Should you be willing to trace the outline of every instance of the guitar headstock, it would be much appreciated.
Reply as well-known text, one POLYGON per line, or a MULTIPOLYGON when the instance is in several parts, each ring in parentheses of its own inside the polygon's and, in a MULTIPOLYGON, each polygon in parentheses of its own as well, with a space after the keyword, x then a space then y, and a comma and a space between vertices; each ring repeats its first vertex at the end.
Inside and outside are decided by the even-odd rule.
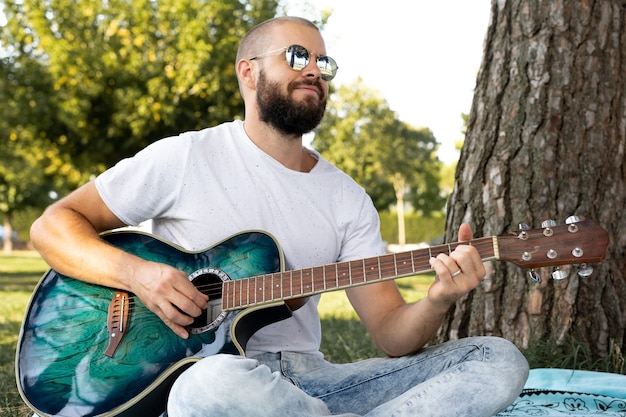
MULTIPOLYGON (((530 230, 522 226, 519 232, 497 237, 499 255, 499 259, 513 263, 523 268, 531 269, 540 267, 573 264, 584 265, 604 260, 609 241, 608 233, 595 222, 589 220, 579 221, 576 217, 572 217, 567 220, 567 224, 557 226, 554 221, 547 221, 542 224, 542 228, 530 230)), ((586 273, 581 270, 581 276, 591 274, 588 269, 586 273)), ((553 275, 554 279, 559 279, 559 275, 553 275)), ((532 280, 538 280, 531 275, 532 280)))

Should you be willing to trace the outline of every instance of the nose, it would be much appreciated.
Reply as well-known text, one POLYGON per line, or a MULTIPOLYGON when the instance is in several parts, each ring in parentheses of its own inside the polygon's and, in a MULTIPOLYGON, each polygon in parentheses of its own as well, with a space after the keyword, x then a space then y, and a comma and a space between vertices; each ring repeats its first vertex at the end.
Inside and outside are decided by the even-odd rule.
POLYGON ((317 61, 314 57, 310 57, 308 65, 302 70, 304 76, 308 78, 320 78, 321 80, 321 71, 319 67, 318 66, 317 61))

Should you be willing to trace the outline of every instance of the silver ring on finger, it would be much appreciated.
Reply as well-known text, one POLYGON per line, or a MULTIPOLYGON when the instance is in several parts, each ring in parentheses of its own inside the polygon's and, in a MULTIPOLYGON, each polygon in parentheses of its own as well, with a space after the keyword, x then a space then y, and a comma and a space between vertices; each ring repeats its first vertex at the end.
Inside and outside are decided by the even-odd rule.
POLYGON ((462 271, 460 268, 459 270, 451 274, 451 277, 454 278, 462 273, 462 271))

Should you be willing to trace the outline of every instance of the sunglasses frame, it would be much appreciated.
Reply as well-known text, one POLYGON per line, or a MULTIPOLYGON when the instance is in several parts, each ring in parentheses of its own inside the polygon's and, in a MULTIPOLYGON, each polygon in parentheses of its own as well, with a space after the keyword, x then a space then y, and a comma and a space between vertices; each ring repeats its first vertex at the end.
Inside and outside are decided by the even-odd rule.
MULTIPOLYGON (((304 47, 298 44, 294 44, 289 46, 284 47, 251 57, 249 60, 254 60, 266 57, 280 52, 285 51, 285 59, 290 68, 296 71, 300 71, 310 64, 312 54, 304 47), (297 53, 298 48, 302 52, 306 53, 305 66, 295 67, 295 61, 292 54, 297 53)), ((326 55, 318 55, 315 60, 317 66, 321 72, 321 78, 326 81, 331 81, 336 76, 337 70, 339 67, 334 59, 326 55), (331 69, 330 71, 321 67, 320 62, 330 65, 331 69)))

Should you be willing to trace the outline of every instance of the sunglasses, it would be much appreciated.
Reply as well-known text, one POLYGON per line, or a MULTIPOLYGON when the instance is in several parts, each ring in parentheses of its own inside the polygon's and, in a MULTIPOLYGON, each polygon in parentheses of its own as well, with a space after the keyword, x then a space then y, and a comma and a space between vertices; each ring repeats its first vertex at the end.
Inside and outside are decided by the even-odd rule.
MULTIPOLYGON (((286 61, 291 68, 297 71, 300 71, 309 65, 311 55, 307 49, 299 45, 290 45, 292 46, 285 47, 252 57, 250 60, 253 60, 261 58, 280 52, 285 51, 285 55, 286 61)), ((338 67, 336 61, 332 58, 328 56, 318 56, 315 61, 321 72, 321 78, 326 81, 332 80, 336 75, 338 67)))

